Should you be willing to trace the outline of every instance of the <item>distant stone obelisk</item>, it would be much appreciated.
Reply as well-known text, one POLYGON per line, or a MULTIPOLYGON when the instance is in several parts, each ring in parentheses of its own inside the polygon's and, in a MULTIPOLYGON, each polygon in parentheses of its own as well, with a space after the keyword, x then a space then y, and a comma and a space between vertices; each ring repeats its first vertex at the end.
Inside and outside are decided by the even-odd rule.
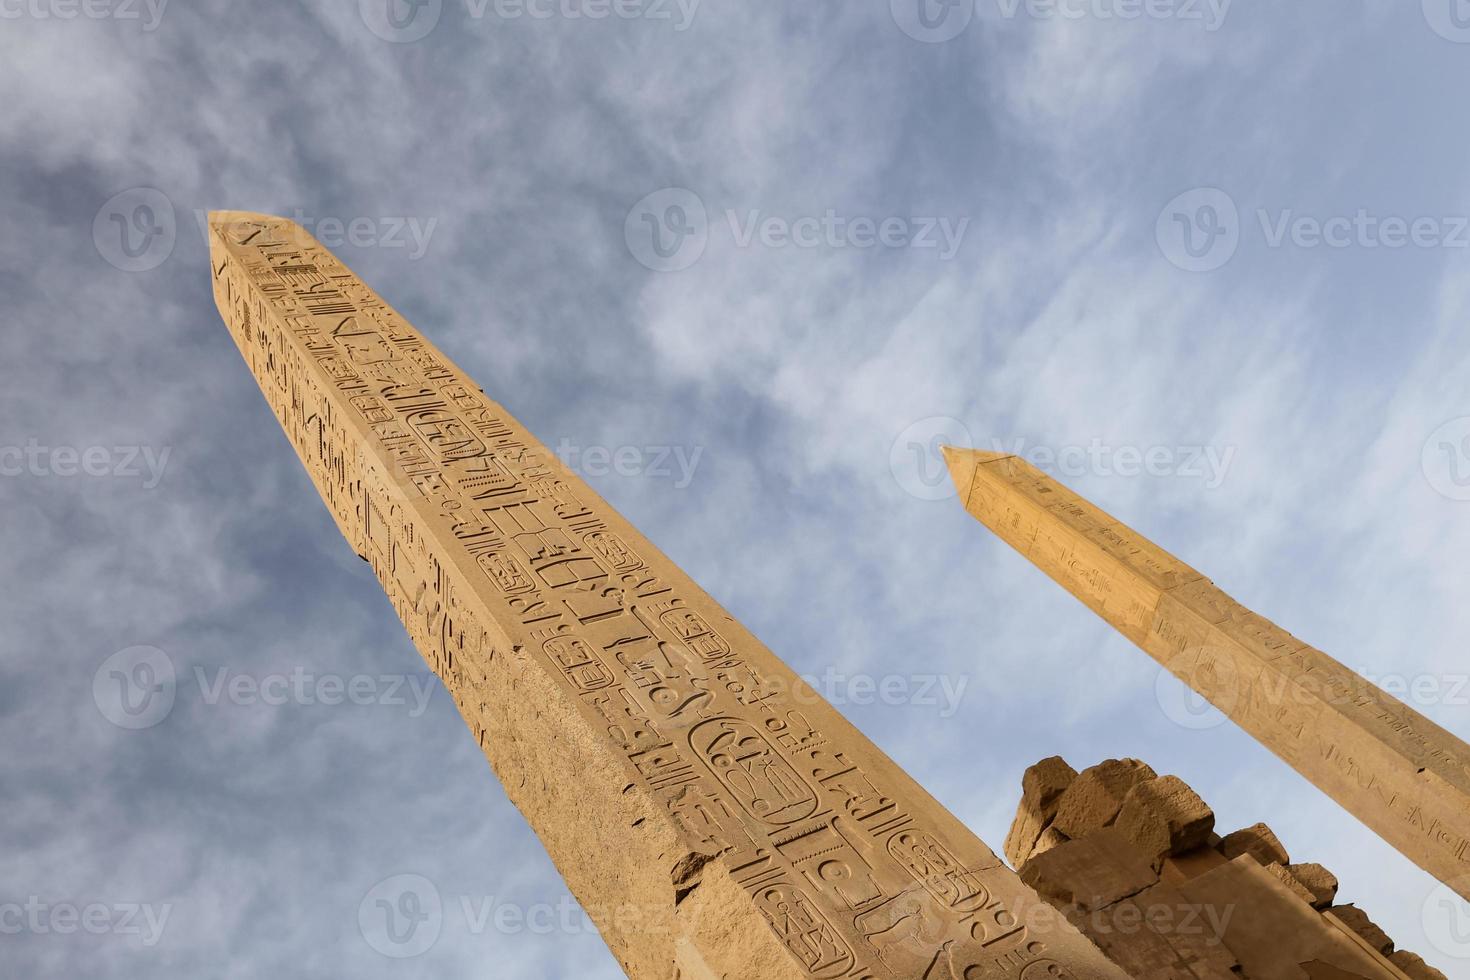
POLYGON ((295 223, 268 216, 225 211, 209 218, 215 300, 241 352, 346 538, 374 570, 421 653, 441 677, 505 786, 630 977, 693 980, 835 980, 1124 979, 1124 974, 1032 892, 983 844, 697 586, 410 325, 295 223))
POLYGON ((1470 899, 1470 746, 1328 656, 1240 605, 1194 570, 1015 455, 948 448, 948 466, 968 511, 1081 601, 1412 860, 1463 896, 1470 899))

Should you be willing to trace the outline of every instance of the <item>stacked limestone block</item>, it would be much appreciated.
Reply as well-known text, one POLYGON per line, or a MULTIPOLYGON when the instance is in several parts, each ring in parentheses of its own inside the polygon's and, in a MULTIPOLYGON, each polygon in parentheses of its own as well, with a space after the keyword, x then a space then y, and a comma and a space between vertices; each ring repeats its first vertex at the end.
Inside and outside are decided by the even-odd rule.
POLYGON ((1024 775, 1022 799, 1005 845, 1006 857, 1026 881, 1137 980, 1446 980, 1414 953, 1395 949, 1393 941, 1354 905, 1335 905, 1339 881, 1320 864, 1295 863, 1271 829, 1262 823, 1219 837, 1211 808, 1177 776, 1159 776, 1140 760, 1109 760, 1080 773, 1056 756, 1032 766, 1024 775))

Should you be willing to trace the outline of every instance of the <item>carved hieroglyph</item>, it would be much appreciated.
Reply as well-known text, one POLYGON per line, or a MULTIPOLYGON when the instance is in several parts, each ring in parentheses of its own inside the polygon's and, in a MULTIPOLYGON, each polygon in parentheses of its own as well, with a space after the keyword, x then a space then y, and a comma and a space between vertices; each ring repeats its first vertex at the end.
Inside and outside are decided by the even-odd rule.
POLYGON ((995 855, 754 638, 410 325, 295 223, 267 216, 224 211, 209 218, 215 302, 252 372, 346 538, 374 570, 421 653, 442 679, 502 781, 630 977, 753 980, 753 978, 1120 979, 1125 976, 1002 865, 995 855))
POLYGON ((1417 864, 1463 896, 1470 898, 1470 746, 1328 656, 1240 605, 1197 572, 1016 456, 970 450, 946 449, 950 470, 967 510, 1076 597, 1417 864))

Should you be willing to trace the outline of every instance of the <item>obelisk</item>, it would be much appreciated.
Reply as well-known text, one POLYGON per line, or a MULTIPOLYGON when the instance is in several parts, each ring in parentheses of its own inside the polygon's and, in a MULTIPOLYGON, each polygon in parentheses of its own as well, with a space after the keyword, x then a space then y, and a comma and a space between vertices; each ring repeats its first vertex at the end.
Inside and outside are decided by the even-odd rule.
POLYGON ((948 467, 968 511, 1114 627, 1417 864, 1463 896, 1470 899, 1470 746, 1346 667, 1237 603, 1196 571, 1015 455, 947 448, 948 467))
POLYGON ((218 211, 209 220, 215 300, 249 367, 349 543, 371 565, 418 649, 442 679, 500 779, 630 977, 692 980, 1121 978, 1125 975, 1019 881, 986 846, 795 675, 430 343, 300 227, 282 218, 218 211))

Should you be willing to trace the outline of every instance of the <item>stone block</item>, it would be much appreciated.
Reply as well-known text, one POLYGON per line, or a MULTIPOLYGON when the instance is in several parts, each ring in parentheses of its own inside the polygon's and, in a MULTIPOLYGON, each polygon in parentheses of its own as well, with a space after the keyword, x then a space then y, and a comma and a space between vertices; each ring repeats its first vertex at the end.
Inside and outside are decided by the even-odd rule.
POLYGON ((1367 916, 1365 912, 1352 904, 1331 907, 1328 912, 1363 939, 1373 948, 1385 956, 1391 955, 1394 950, 1393 940, 1367 916))
POLYGON ((1064 911, 1073 908, 1084 913, 1103 908, 1139 892, 1159 882, 1159 865, 1114 828, 1108 828, 1081 839, 1068 841, 1030 859, 1021 870, 1022 881, 1037 891, 1042 898, 1064 911))
POLYGON ((1209 806, 1187 785, 1175 775, 1135 783, 1124 800, 1115 824, 1120 831, 1147 853, 1157 858, 1192 851, 1204 845, 1213 830, 1215 817, 1209 806))
POLYGON ((1396 950, 1389 958, 1390 962, 1413 980, 1447 980, 1445 974, 1429 965, 1420 957, 1416 954, 1405 950, 1396 950))
POLYGON ((1390 980, 1390 975, 1380 959, 1342 925, 1331 922, 1310 907, 1250 855, 1244 855, 1176 887, 1220 925, 1225 943, 1241 962, 1241 976, 1256 980, 1305 980, 1307 964, 1313 963, 1325 978, 1331 970, 1344 971, 1355 979, 1390 980))
POLYGON ((1164 880, 1176 883, 1189 880, 1229 862, 1215 847, 1208 846, 1166 858, 1163 865, 1162 876, 1164 880))
POLYGON ((1340 885, 1335 875, 1322 865, 1313 863, 1301 863, 1288 866, 1292 874, 1312 896, 1312 904, 1315 909, 1325 909, 1333 904, 1340 885))
POLYGON ((1006 858, 1015 869, 1021 867, 1031 855, 1040 837, 1055 815, 1059 798, 1077 775, 1076 771, 1059 756, 1043 760, 1027 769, 1022 780, 1023 794, 1004 847, 1006 858))
POLYGON ((1289 854, 1271 829, 1265 823, 1258 823, 1250 827, 1239 830, 1224 837, 1220 845, 1221 853, 1228 859, 1233 860, 1242 854, 1249 854, 1265 867, 1275 863, 1286 865, 1290 864, 1289 854))
POLYGON ((1300 898, 1305 903, 1315 908, 1315 897, 1291 872, 1286 866, 1278 863, 1274 863, 1265 866, 1266 870, 1289 890, 1300 898))
POLYGON ((1038 839, 1031 852, 1028 861, 1037 857, 1070 840, 1070 839, 1053 826, 1047 828, 1038 839))
POLYGON ((1145 780, 1156 778, 1156 773, 1145 763, 1134 759, 1108 760, 1081 773, 1060 796, 1053 825, 1070 838, 1076 839, 1111 825, 1116 818, 1126 797, 1135 785, 1145 780))

